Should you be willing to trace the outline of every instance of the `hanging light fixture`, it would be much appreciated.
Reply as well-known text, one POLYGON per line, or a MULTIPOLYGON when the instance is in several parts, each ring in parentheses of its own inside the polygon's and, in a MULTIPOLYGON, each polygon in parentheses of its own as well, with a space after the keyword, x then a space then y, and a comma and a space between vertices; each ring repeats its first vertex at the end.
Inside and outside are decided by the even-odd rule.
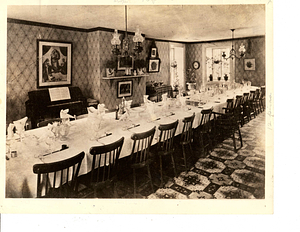
MULTIPOLYGON (((119 34, 118 33, 116 29, 114 35, 113 33, 113 38, 111 41, 112 46, 113 48, 112 52, 116 55, 128 56, 129 56, 129 41, 127 29, 127 5, 125 5, 125 35, 123 40, 122 41, 122 47, 120 52, 120 46, 121 42, 119 38, 119 34)), ((141 34, 139 27, 138 25, 135 32, 135 36, 133 37, 133 41, 135 44, 134 50, 135 54, 138 54, 142 52, 143 51, 143 47, 141 45, 144 40, 144 38, 141 34)))
POLYGON ((230 51, 229 57, 226 57, 226 53, 224 52, 222 53, 222 57, 226 59, 226 60, 230 58, 233 60, 234 58, 238 58, 239 59, 243 57, 244 57, 246 50, 244 44, 243 46, 243 42, 240 46, 239 51, 240 55, 238 56, 236 55, 236 51, 235 51, 233 43, 234 37, 234 30, 236 29, 231 29, 232 33, 232 49, 230 51))
POLYGON ((127 56, 129 55, 128 50, 129 52, 129 42, 127 30, 127 5, 125 5, 125 27, 126 29, 124 38, 122 42, 122 54, 123 56, 127 56))
POLYGON ((115 28, 115 31, 113 35, 113 39, 111 41, 112 46, 113 50, 112 48, 112 53, 115 55, 119 55, 120 53, 120 48, 121 40, 119 38, 120 35, 119 35, 117 30, 115 28))

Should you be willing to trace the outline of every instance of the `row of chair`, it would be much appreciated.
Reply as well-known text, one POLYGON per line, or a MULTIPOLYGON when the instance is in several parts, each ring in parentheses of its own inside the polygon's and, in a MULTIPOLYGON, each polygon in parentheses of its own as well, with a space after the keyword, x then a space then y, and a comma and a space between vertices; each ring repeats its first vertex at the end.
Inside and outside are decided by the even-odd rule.
MULTIPOLYGON (((234 151, 237 152, 236 139, 235 133, 238 133, 238 138, 240 142, 240 147, 244 146, 243 145, 240 129, 238 129, 253 118, 254 118, 265 109, 265 89, 263 86, 261 89, 257 89, 254 91, 250 91, 250 93, 245 93, 242 95, 237 95, 235 99, 227 99, 227 106, 223 108, 223 112, 212 112, 208 110, 202 112, 202 114, 207 114, 208 121, 211 123, 206 123, 204 124, 206 128, 201 130, 200 137, 204 133, 208 135, 207 137, 209 142, 210 147, 212 147, 212 143, 216 144, 218 142, 217 138, 220 138, 222 141, 229 136, 233 139, 233 143, 234 151), (211 115, 213 115, 213 120, 211 120, 211 115)), ((204 150, 205 147, 202 142, 201 146, 204 150)))
MULTIPOLYGON (((75 197, 78 190, 78 176, 82 160, 85 154, 83 152, 69 159, 53 163, 35 164, 32 171, 37 175, 37 197, 48 197, 52 198, 71 197, 75 197)), ((124 136, 114 143, 99 146, 91 147, 89 152, 93 157, 89 183, 85 183, 90 188, 94 189, 94 197, 97 197, 97 191, 105 185, 109 184, 113 184, 114 194, 116 196, 114 184, 118 173, 118 162, 120 154, 124 141, 124 136)), ((154 126, 151 130, 140 133, 134 133, 131 137, 133 144, 130 158, 131 162, 130 166, 133 171, 133 178, 134 198, 136 195, 136 170, 142 168, 147 168, 149 178, 152 190, 154 191, 150 168, 152 161, 152 155, 150 149, 156 129, 154 126)), ((162 156, 170 156, 171 158, 175 177, 177 175, 174 157, 174 139, 179 121, 168 124, 163 124, 158 127, 159 133, 158 143, 156 147, 156 153, 159 157, 160 161, 160 169, 161 187, 163 184, 163 169, 162 156)), ((187 169, 185 146, 189 145, 191 149, 191 143, 193 139, 193 134, 192 125, 194 120, 195 114, 191 116, 183 119, 183 128, 180 143, 183 149, 183 156, 185 169, 187 169)))

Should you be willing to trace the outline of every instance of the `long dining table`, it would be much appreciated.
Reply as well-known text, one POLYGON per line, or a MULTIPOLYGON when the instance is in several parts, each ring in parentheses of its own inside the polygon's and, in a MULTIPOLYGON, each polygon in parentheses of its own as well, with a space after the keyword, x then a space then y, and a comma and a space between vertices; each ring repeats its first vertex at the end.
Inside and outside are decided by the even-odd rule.
POLYGON ((221 94, 214 95, 210 92, 199 93, 198 91, 188 96, 184 97, 184 101, 189 105, 184 104, 177 99, 169 99, 165 105, 163 102, 151 103, 152 109, 150 114, 146 106, 131 108, 129 117, 124 120, 116 120, 115 112, 107 113, 103 115, 100 129, 96 138, 88 116, 70 122, 70 130, 66 138, 62 140, 58 138, 50 144, 47 138, 49 131, 48 126, 24 131, 24 136, 22 140, 7 140, 7 146, 14 147, 17 152, 17 157, 13 157, 7 152, 6 169, 6 198, 36 198, 37 176, 33 172, 33 165, 39 163, 47 163, 54 162, 66 159, 78 154, 83 151, 86 153, 81 165, 79 176, 90 172, 92 164, 92 157, 89 153, 89 149, 93 146, 97 146, 111 143, 124 136, 124 143, 121 151, 120 158, 130 156, 133 142, 131 139, 132 134, 147 131, 155 126, 156 130, 152 144, 153 145, 157 143, 159 134, 158 128, 160 124, 166 124, 179 120, 176 136, 181 133, 183 126, 183 119, 195 113, 193 128, 197 128, 199 126, 202 114, 201 113, 202 109, 212 108, 216 112, 222 112, 222 108, 226 106, 226 100, 250 91, 256 89, 257 87, 246 86, 243 88, 228 90, 221 94), (60 150, 62 145, 66 145, 68 149, 60 150), (55 152, 49 153, 50 148, 55 152), (196 102, 200 104, 193 104, 196 102))

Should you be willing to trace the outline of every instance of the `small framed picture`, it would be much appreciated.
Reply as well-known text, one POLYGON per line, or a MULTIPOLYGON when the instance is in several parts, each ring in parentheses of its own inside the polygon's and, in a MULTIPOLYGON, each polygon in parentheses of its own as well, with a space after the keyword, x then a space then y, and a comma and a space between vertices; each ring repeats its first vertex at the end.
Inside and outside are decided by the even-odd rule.
POLYGON ((134 60, 132 56, 119 56, 118 59, 118 64, 117 69, 120 70, 126 70, 124 69, 129 68, 133 69, 134 65, 134 60))
POLYGON ((160 59, 158 58, 154 58, 156 59, 149 59, 149 63, 148 70, 149 73, 154 72, 159 72, 160 68, 160 59))
POLYGON ((131 80, 127 80, 129 81, 120 81, 118 82, 117 91, 117 97, 120 98, 124 97, 128 97, 132 96, 133 86, 133 81, 131 80))
POLYGON ((157 56, 157 48, 151 48, 151 58, 156 58, 157 56))
POLYGON ((72 72, 72 43, 70 42, 59 41, 43 40, 37 40, 37 88, 44 88, 55 87, 71 85, 72 72))
POLYGON ((255 70, 255 59, 244 59, 244 70, 255 70))

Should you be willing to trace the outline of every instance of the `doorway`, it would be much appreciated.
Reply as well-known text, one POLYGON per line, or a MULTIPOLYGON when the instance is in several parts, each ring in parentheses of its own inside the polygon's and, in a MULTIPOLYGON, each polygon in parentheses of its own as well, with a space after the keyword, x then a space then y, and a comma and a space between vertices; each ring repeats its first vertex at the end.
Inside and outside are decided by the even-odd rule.
POLYGON ((178 84, 180 89, 181 87, 184 91, 185 89, 185 71, 184 73, 185 67, 185 46, 184 44, 176 43, 170 43, 170 84, 173 88, 175 84, 178 84), (171 65, 175 63, 176 61, 177 66, 175 67, 171 65))

